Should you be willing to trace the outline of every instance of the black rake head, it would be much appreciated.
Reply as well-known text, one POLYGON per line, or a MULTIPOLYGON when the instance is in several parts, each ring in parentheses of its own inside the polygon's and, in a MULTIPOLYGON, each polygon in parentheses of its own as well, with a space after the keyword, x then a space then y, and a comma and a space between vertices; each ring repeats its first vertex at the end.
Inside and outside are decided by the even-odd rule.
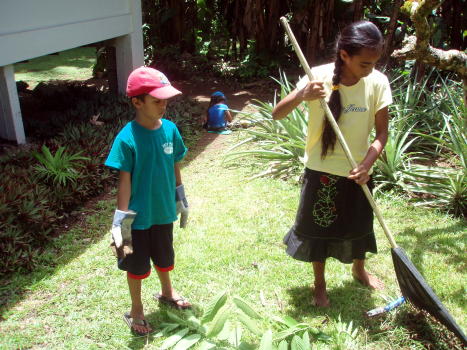
POLYGON ((391 250, 396 276, 403 296, 408 300, 416 307, 426 311, 451 331, 467 346, 467 339, 464 333, 434 292, 426 282, 423 277, 410 260, 402 248, 396 247, 391 250))

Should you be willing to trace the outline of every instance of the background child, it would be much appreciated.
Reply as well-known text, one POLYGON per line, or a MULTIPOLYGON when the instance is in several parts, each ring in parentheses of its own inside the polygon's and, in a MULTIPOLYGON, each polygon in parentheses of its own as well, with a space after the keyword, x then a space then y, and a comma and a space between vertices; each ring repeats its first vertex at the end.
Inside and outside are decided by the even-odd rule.
POLYGON ((215 91, 211 96, 211 100, 205 117, 203 120, 203 125, 207 130, 216 131, 223 130, 227 128, 227 123, 232 122, 232 117, 227 105, 226 104, 226 98, 224 94, 220 91, 215 91))
MULTIPOLYGON (((117 209, 115 213, 112 232, 118 232, 127 218, 132 216, 132 211, 136 212, 130 236, 132 241, 133 253, 118 259, 118 268, 127 272, 127 279, 132 303, 130 312, 125 314, 125 320, 135 334, 142 335, 149 333, 152 329, 145 319, 141 297, 141 280, 149 276, 151 270, 150 261, 154 263, 163 291, 155 296, 158 300, 179 308, 187 308, 191 305, 176 293, 172 287, 169 273, 174 267, 173 232, 173 222, 177 219, 176 210, 176 188, 183 187, 178 162, 184 157, 187 150, 175 124, 168 120, 162 118, 165 112, 168 99, 182 93, 171 85, 163 73, 149 67, 141 67, 134 70, 129 76, 126 91, 136 111, 136 118, 125 126, 117 135, 105 164, 110 167, 120 170, 117 197, 117 209)), ((118 248, 119 239, 113 234, 113 239, 118 248)))
POLYGON ((335 62, 317 67, 312 70, 315 81, 310 82, 306 76, 300 80, 296 89, 277 104, 273 111, 273 119, 282 119, 303 101, 307 102, 309 115, 305 162, 306 166, 300 201, 295 223, 284 239, 288 254, 298 260, 312 262, 314 273, 314 283, 313 304, 319 306, 329 306, 324 275, 325 262, 328 257, 333 257, 344 263, 353 263, 352 272, 354 277, 367 286, 378 289, 383 287, 383 283, 364 269, 366 252, 377 253, 377 248, 373 228, 373 212, 359 184, 367 183, 372 189, 371 172, 372 166, 385 146, 388 133, 388 105, 393 102, 387 77, 373 68, 382 54, 383 37, 377 27, 370 22, 363 21, 351 24, 344 28, 337 42, 335 62), (319 98, 329 98, 330 108, 358 164, 357 168, 351 169, 343 150, 336 141, 336 137, 319 103, 319 98), (377 132, 374 140, 369 146, 368 139, 373 127, 377 132))

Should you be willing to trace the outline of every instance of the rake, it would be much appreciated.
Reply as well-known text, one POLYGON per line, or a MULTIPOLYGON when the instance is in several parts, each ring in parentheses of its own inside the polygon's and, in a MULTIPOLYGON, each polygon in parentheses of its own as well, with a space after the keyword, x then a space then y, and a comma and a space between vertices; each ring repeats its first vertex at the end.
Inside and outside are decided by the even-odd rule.
MULTIPOLYGON (((361 186, 391 246, 391 252, 397 279, 403 296, 413 304, 414 306, 426 311, 455 334, 466 346, 467 340, 466 336, 420 273, 412 263, 403 249, 397 245, 379 210, 373 197, 367 185, 365 184, 361 186)), ((320 105, 324 109, 326 118, 330 123, 341 145, 352 168, 356 168, 357 164, 354 159, 342 134, 325 100, 319 99, 320 105)), ((292 31, 285 17, 281 17, 280 20, 285 29, 300 62, 310 81, 314 79, 310 68, 292 31)))

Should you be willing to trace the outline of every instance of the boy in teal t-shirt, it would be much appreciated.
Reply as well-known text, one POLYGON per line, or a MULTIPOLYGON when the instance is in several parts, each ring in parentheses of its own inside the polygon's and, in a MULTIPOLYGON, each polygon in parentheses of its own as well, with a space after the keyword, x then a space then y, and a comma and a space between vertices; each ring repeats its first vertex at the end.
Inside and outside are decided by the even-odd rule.
POLYGON ((150 275, 152 260, 161 283, 161 293, 156 294, 156 299, 181 309, 191 307, 190 303, 176 293, 172 287, 169 273, 174 267, 173 232, 173 222, 177 220, 176 197, 183 214, 187 214, 187 203, 184 194, 178 162, 183 159, 187 150, 175 124, 168 120, 162 118, 165 112, 168 99, 182 93, 175 89, 161 72, 148 67, 141 67, 134 70, 128 78, 127 93, 136 111, 136 118, 125 126, 116 137, 105 165, 119 170, 119 178, 117 198, 117 206, 112 227, 112 238, 116 247, 120 249, 125 239, 121 237, 125 229, 125 222, 132 220, 130 240, 132 249, 119 256, 118 267, 126 272, 132 304, 130 312, 125 314, 124 318, 131 330, 139 335, 145 335, 152 330, 145 319, 141 297, 141 281, 150 275))

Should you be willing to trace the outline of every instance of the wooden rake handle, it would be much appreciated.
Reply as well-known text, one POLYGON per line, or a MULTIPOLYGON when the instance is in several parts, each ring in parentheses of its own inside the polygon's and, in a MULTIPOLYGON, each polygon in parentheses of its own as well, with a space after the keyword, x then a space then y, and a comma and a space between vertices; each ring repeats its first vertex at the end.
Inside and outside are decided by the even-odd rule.
MULTIPOLYGON (((334 118, 325 100, 323 99, 319 99, 320 104, 324 111, 327 119, 330 123, 341 145, 352 168, 353 169, 357 167, 358 165, 354 159, 337 123, 334 118)), ((285 17, 281 17, 280 20, 288 36, 304 70, 311 82, 313 80, 313 76, 311 70, 293 33, 285 17)), ((392 248, 396 248, 397 245, 390 231, 385 222, 367 185, 363 184, 361 186, 385 234, 389 241, 392 248)))

